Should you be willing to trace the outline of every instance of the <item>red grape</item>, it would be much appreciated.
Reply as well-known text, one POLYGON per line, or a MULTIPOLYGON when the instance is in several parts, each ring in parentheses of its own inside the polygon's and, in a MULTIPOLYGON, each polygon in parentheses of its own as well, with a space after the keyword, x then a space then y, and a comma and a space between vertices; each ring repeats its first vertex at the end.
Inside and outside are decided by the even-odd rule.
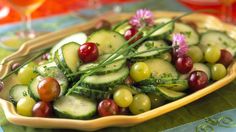
POLYGON ((13 65, 12 63, 11 70, 13 71, 22 65, 19 63, 14 63, 13 65))
POLYGON ((0 80, 0 92, 3 90, 4 86, 4 84, 2 80, 0 80))
POLYGON ((188 78, 188 82, 190 90, 193 92, 200 90, 208 85, 208 78, 206 73, 202 71, 197 70, 192 72, 191 72, 188 78))
POLYGON ((177 59, 175 63, 176 68, 180 73, 184 74, 190 72, 193 66, 193 62, 191 58, 187 56, 183 56, 178 58, 177 59))
POLYGON ((78 51, 78 54, 81 60, 85 63, 92 62, 97 60, 99 56, 99 52, 96 44, 91 42, 86 42, 88 43, 83 43, 85 44, 81 45, 78 51))
POLYGON ((37 102, 33 107, 32 113, 34 117, 50 117, 52 114, 52 107, 50 103, 41 101, 39 102, 37 102))
POLYGON ((98 111, 100 116, 104 116, 117 115, 119 112, 119 108, 115 102, 111 99, 105 99, 101 101, 98 106, 98 111))
MULTIPOLYGON (((138 30, 135 28, 133 27, 125 31, 124 36, 127 41, 131 39, 132 37, 138 33, 138 30)), ((134 38, 129 44, 131 44, 135 42, 141 38, 142 38, 142 35, 140 34, 138 35, 136 35, 138 36, 134 38)))
POLYGON ((232 62, 233 61, 233 57, 231 53, 228 51, 224 49, 221 50, 221 55, 219 61, 218 62, 222 64, 227 68, 232 62))
POLYGON ((59 96, 60 92, 60 86, 58 82, 58 81, 53 78, 49 77, 45 78, 41 81, 39 83, 37 89, 41 100, 47 102, 49 102, 53 100, 59 96))

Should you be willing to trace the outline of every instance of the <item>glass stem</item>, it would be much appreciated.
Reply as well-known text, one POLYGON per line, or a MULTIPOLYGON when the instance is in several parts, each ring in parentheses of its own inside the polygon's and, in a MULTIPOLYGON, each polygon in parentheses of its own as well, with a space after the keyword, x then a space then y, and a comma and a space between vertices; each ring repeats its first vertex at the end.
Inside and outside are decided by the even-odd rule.
POLYGON ((23 37, 27 39, 31 39, 36 37, 35 36, 34 32, 32 28, 31 18, 31 14, 23 14, 25 15, 21 15, 21 17, 23 24, 23 30, 21 34, 22 36, 23 37))

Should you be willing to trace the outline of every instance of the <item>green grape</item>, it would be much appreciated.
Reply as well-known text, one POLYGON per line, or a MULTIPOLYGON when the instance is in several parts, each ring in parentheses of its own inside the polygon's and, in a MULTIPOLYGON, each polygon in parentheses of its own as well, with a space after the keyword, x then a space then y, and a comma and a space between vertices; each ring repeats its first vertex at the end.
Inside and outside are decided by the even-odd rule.
POLYGON ((138 94, 134 96, 133 102, 129 105, 129 109, 132 113, 133 114, 135 115, 138 114, 145 112, 151 109, 151 102, 149 97, 145 94, 138 94))
POLYGON ((28 96, 27 96, 23 98, 22 98, 17 102, 17 106, 16 109, 18 114, 25 116, 32 116, 32 111, 33 107, 35 104, 36 103, 35 100, 28 96))
POLYGON ((189 47, 189 49, 187 53, 188 56, 191 57, 194 63, 199 62, 203 59, 203 53, 201 49, 197 46, 193 46, 189 47))
POLYGON ((207 48, 205 52, 205 60, 208 62, 213 63, 217 62, 220 58, 221 54, 220 48, 216 46, 211 46, 207 48))
POLYGON ((113 98, 116 104, 121 107, 127 107, 132 103, 133 99, 132 93, 126 88, 121 88, 123 87, 119 88, 120 89, 116 90, 113 96, 113 98))
POLYGON ((165 104, 165 100, 161 95, 153 94, 152 93, 147 95, 149 96, 151 103, 151 108, 156 108, 165 104))
POLYGON ((151 72, 147 64, 143 62, 136 62, 136 63, 132 65, 130 72, 130 75, 132 79, 136 82, 138 82, 146 79, 150 77, 151 73, 151 72))
POLYGON ((213 65, 211 68, 212 79, 215 80, 219 80, 226 76, 227 71, 224 65, 222 64, 218 64, 220 63, 213 65))
POLYGON ((33 78, 35 78, 37 75, 34 70, 34 69, 37 64, 33 62, 30 63, 21 68, 18 73, 18 78, 22 84, 29 84, 33 78))

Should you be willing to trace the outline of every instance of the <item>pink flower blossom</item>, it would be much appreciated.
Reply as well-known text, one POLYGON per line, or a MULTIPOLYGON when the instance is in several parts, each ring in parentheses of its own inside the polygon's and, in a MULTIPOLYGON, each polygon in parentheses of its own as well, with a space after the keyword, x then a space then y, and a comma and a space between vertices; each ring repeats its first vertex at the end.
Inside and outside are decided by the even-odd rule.
POLYGON ((179 46, 175 49, 178 57, 184 56, 187 52, 188 50, 188 46, 186 42, 185 37, 183 34, 177 33, 178 34, 174 34, 173 37, 173 42, 172 46, 179 46))
POLYGON ((129 24, 133 26, 138 28, 141 27, 146 26, 150 26, 154 25, 154 19, 153 15, 151 11, 147 9, 140 9, 138 10, 137 10, 135 15, 130 19, 129 24))

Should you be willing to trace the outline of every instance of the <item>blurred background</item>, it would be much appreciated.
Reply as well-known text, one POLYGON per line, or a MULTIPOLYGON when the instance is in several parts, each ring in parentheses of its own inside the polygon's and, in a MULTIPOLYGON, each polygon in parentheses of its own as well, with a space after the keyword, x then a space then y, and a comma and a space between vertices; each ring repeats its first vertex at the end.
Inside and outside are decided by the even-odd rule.
POLYGON ((123 12, 133 12, 138 9, 143 8, 147 8, 153 10, 183 11, 185 12, 192 10, 212 9, 216 11, 216 12, 209 14, 215 16, 219 18, 223 21, 234 24, 236 23, 236 0, 0 0, 0 60, 7 55, 8 55, 17 50, 20 45, 24 42, 46 33, 51 32, 58 30, 80 23, 84 22, 108 12, 118 13, 123 12))

